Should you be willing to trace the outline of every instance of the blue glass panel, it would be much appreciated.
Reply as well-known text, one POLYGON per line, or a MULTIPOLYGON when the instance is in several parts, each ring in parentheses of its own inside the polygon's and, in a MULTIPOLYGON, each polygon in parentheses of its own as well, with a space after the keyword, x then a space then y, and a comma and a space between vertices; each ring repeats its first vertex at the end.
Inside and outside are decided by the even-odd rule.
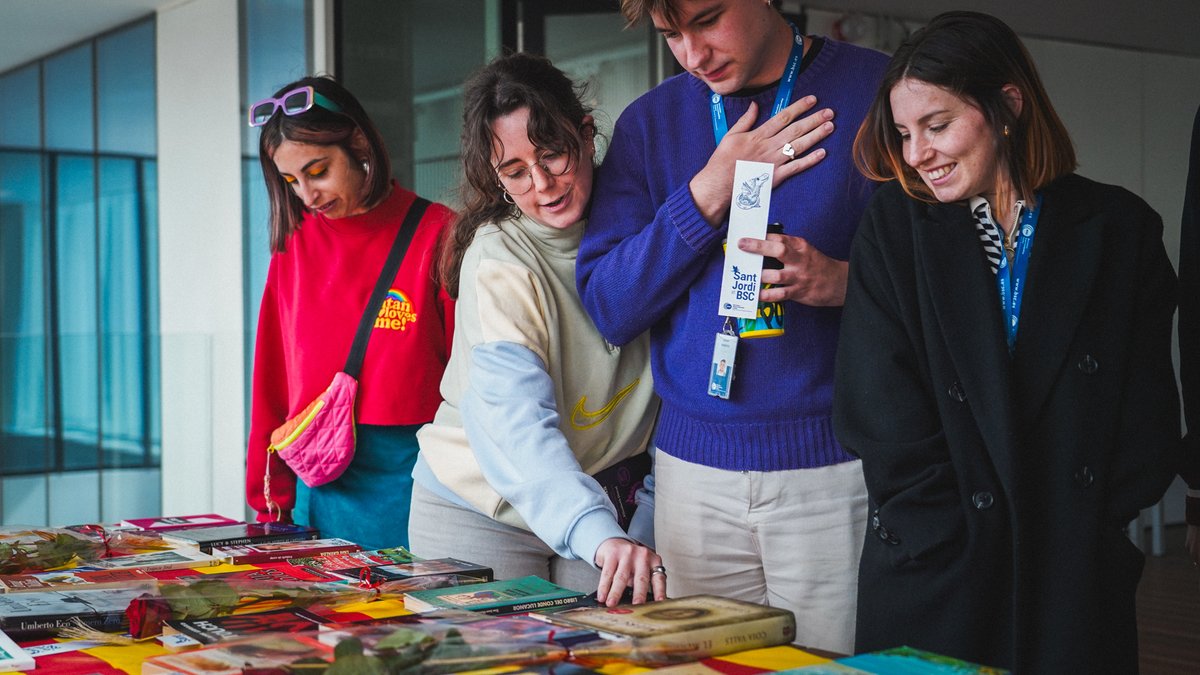
POLYGON ((11 474, 45 470, 52 464, 51 447, 52 426, 47 385, 44 243, 42 216, 42 159, 38 153, 0 153, 0 473, 11 474))
POLYGON ((93 127, 92 44, 86 43, 78 47, 46 60, 44 67, 46 142, 47 148, 90 152, 94 150, 93 127))
POLYGON ((55 275, 54 298, 60 338, 58 363, 60 372, 64 453, 63 465, 67 470, 98 466, 98 382, 99 366, 97 350, 97 279, 96 204, 94 196, 95 163, 92 157, 59 156, 55 172, 55 275))
POLYGON ((36 63, 0 77, 0 146, 11 148, 37 148, 41 147, 40 119, 39 67, 36 63))
POLYGON ((161 459, 161 384, 160 336, 158 329, 160 324, 159 265, 158 257, 159 245, 157 162, 153 160, 143 160, 140 165, 142 184, 142 212, 145 218, 143 231, 145 258, 145 322, 147 332, 144 338, 147 343, 146 361, 147 377, 145 384, 147 404, 146 410, 148 434, 147 442, 149 460, 153 466, 159 466, 161 459))
POLYGON ((114 152, 153 155, 156 149, 155 23, 151 20, 99 39, 96 52, 97 81, 98 148, 102 152, 114 152))
MULTIPOLYGON (((243 96, 244 108, 253 102, 268 97, 284 85, 307 75, 308 61, 307 54, 305 0, 257 0, 243 3, 245 25, 244 66, 245 70, 243 82, 246 89, 243 96)), ((257 157, 258 130, 246 125, 244 135, 244 154, 257 157)), ((241 116, 245 120, 245 109, 241 116)))

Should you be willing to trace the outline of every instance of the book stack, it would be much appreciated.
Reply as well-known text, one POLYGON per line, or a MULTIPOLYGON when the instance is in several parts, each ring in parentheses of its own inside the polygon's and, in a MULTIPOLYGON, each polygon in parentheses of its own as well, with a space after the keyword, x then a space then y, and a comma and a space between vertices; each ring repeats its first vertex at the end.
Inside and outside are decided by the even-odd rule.
POLYGON ((74 569, 54 572, 39 572, 11 575, 0 575, 0 593, 18 593, 42 591, 113 588, 141 589, 145 591, 154 591, 157 587, 158 579, 141 569, 115 570, 83 570, 74 569))
POLYGON ((164 532, 162 536, 163 540, 183 546, 194 548, 206 554, 211 554, 213 548, 220 546, 236 546, 264 544, 274 542, 296 541, 318 539, 319 531, 315 528, 287 523, 267 522, 269 523, 242 523, 209 527, 192 527, 164 532))
POLYGON ((233 564, 247 564, 282 561, 300 557, 309 557, 332 553, 354 552, 361 550, 360 546, 347 540, 338 538, 324 538, 293 541, 279 541, 264 543, 253 543, 237 545, 213 545, 210 554, 225 562, 233 564))
POLYGON ((0 629, 16 640, 26 640, 54 635, 58 630, 75 625, 76 619, 89 627, 102 631, 121 631, 127 626, 125 611, 131 600, 143 593, 143 589, 108 588, 108 589, 59 591, 38 591, 0 595, 0 629))

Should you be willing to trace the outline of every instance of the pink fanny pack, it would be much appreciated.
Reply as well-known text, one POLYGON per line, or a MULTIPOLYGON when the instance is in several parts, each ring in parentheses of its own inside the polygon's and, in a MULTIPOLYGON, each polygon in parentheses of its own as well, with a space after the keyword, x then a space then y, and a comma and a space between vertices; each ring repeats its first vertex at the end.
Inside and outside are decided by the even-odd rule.
MULTIPOLYGON (((267 453, 276 452, 301 481, 311 488, 334 481, 344 473, 354 459, 356 438, 354 409, 358 383, 367 344, 378 314, 417 226, 430 202, 419 197, 410 207, 401 225, 361 318, 343 371, 336 373, 327 389, 302 410, 272 432, 267 453)), ((264 480, 264 494, 269 511, 279 512, 280 508, 271 497, 271 462, 268 458, 264 480)))

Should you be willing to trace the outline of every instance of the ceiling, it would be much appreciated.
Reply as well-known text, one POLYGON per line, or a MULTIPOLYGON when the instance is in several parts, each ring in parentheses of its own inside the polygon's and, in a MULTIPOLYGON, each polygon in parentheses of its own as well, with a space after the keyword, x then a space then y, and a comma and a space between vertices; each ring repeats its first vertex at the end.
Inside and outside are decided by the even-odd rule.
MULTIPOLYGON (((852 9, 867 13, 921 21, 948 9, 974 9, 993 13, 1007 21, 1022 35, 1200 57, 1200 3, 1196 0, 998 0, 914 0, 901 4, 892 0, 819 0, 815 2, 783 0, 783 6, 809 6, 836 11, 852 9)), ((0 0, 0 73, 88 37, 142 17, 151 12, 195 0, 0 0)))

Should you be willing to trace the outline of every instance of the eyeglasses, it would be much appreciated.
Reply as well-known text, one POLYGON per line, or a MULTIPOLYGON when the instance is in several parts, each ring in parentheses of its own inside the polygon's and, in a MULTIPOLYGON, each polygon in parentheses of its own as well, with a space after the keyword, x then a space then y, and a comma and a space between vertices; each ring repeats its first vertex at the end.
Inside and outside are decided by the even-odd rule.
MULTIPOLYGON (((509 195, 516 196, 522 195, 530 191, 533 187, 533 165, 527 164, 513 164, 497 170, 497 175, 502 186, 509 195)), ((574 169, 574 163, 570 154, 563 152, 545 152, 535 164, 547 175, 553 177, 565 175, 574 169)))
POLYGON ((266 98, 249 107, 248 120, 250 126, 255 127, 263 126, 272 118, 276 110, 282 110, 285 115, 294 116, 302 113, 312 108, 314 104, 333 112, 343 112, 340 106, 318 92, 311 86, 304 86, 286 92, 278 98, 266 98))

